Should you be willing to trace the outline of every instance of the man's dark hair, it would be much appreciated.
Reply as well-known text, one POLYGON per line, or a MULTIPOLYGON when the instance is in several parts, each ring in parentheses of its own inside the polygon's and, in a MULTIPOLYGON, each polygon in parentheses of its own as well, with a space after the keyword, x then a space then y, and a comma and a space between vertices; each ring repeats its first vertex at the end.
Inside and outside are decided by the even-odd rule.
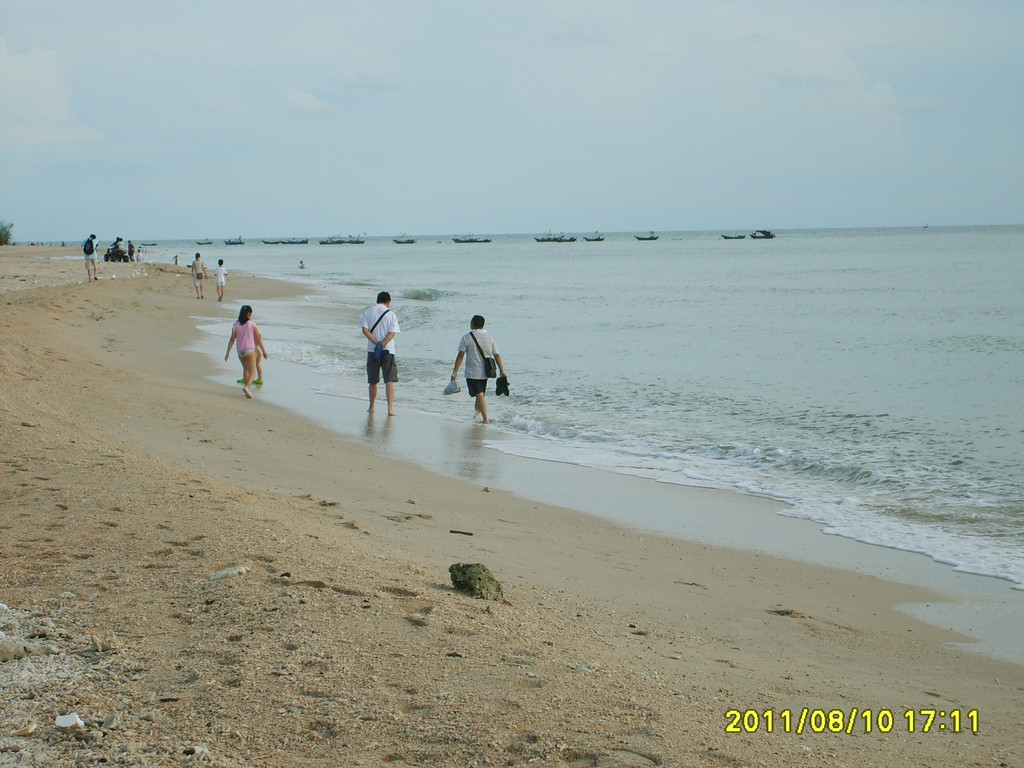
POLYGON ((388 304, 391 300, 391 295, 386 291, 381 291, 377 296, 377 304, 388 304))
POLYGON ((483 329, 485 322, 485 317, 478 315, 474 315, 471 321, 471 329, 483 329))

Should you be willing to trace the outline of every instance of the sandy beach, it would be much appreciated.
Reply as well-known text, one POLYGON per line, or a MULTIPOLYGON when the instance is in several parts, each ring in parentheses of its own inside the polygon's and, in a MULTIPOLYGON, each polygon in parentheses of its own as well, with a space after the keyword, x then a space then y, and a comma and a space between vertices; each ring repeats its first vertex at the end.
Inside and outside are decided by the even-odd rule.
MULTIPOLYGON (((235 357, 220 369, 194 350, 197 304, 187 266, 100 263, 100 280, 87 284, 79 248, 0 247, 0 737, 0 765, 222 766, 226 767, 547 765, 558 766, 1024 766, 1024 667, 958 648, 967 638, 913 618, 896 606, 949 601, 950 595, 845 570, 623 530, 594 516, 428 471, 312 423, 260 397, 244 400, 240 387, 211 383, 211 375, 240 370, 235 357), (455 562, 484 563, 504 587, 501 601, 475 599, 452 589, 447 568, 455 562), (82 724, 57 728, 56 717, 76 713, 82 724)), ((233 274, 223 306, 208 291, 202 313, 221 313, 228 328, 239 304, 289 295, 297 286, 233 274)), ((696 516, 771 507, 767 499, 687 488, 684 501, 696 516)))

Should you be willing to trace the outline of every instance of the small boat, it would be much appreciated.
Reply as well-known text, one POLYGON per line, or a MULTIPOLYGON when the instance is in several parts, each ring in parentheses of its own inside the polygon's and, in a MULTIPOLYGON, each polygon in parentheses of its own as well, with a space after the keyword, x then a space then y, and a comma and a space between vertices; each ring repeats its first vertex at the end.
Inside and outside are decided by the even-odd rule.
POLYGON ((649 231, 649 234, 644 236, 636 235, 634 236, 636 240, 641 241, 653 241, 658 239, 658 235, 656 235, 653 231, 649 231))
POLYGON ((583 239, 588 242, 604 242, 604 236, 596 232, 593 236, 584 236, 583 239))
POLYGON ((275 240, 263 239, 262 242, 263 244, 274 245, 278 245, 282 243, 282 241, 280 240, 275 240))
POLYGON ((309 238, 287 238, 282 240, 281 239, 281 244, 295 245, 302 244, 309 244, 309 238))
POLYGON ((336 236, 319 240, 320 245, 355 244, 362 244, 366 241, 363 236, 350 236, 346 237, 336 236))
POLYGON ((746 238, 746 234, 734 235, 729 235, 721 234, 722 239, 731 240, 737 240, 746 238))
POLYGON ((397 238, 393 238, 393 242, 397 244, 412 244, 416 242, 416 239, 406 236, 404 233, 397 238))
POLYGON ((224 241, 225 245, 244 245, 245 243, 241 236, 237 237, 239 238, 233 239, 225 239, 224 241))
POLYGON ((453 242, 459 244, 482 243, 490 243, 492 239, 486 238, 479 238, 469 235, 453 238, 453 242))
POLYGON ((751 239, 771 239, 775 238, 775 234, 770 231, 766 230, 758 230, 750 234, 751 239))
POLYGON ((143 242, 142 241, 141 246, 148 247, 154 247, 158 245, 158 243, 154 242, 143 242))
POLYGON ((564 234, 555 235, 547 234, 549 235, 534 238, 537 243, 558 243, 575 242, 578 238, 571 236, 567 236, 564 234))
POLYGON ((210 240, 197 240, 199 241, 195 241, 197 245, 212 245, 214 241, 210 240))

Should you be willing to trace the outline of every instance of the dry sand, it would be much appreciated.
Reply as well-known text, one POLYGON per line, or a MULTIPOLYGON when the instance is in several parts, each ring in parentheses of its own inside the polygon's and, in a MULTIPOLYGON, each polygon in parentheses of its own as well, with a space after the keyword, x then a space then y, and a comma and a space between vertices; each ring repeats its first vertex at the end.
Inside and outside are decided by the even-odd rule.
MULTIPOLYGON (((0 247, 0 603, 0 766, 368 766, 1020 766, 1024 669, 948 645, 963 639, 894 611, 896 604, 940 599, 917 588, 838 570, 629 532, 588 516, 462 482, 379 456, 259 399, 244 400, 239 389, 210 383, 211 362, 181 348, 195 336, 196 302, 186 267, 100 263, 101 281, 86 284, 79 249, 0 247), (449 564, 482 561, 504 585, 504 601, 477 600, 451 589, 449 564), (947 715, 920 733, 929 709, 963 712, 959 734, 947 715), (752 733, 728 733, 728 710, 744 712, 752 733), (83 725, 57 729, 56 717, 75 712, 83 725), (979 733, 972 733, 968 710, 978 710, 979 733), (774 711, 774 732, 767 733, 764 710, 774 711)), ((233 275, 231 292, 254 299, 287 294, 290 286, 233 275)), ((739 495, 693 492, 691 505, 759 503, 739 495)), ((235 305, 202 306, 206 314, 222 309, 227 328, 235 305)))

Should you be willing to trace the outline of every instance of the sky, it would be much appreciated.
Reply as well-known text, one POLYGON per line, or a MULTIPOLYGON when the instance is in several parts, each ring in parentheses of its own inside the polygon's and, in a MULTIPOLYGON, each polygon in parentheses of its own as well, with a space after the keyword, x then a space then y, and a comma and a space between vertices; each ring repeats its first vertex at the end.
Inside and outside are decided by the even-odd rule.
POLYGON ((288 0, 0 0, 0 219, 12 224, 15 241, 82 239, 89 233, 138 239, 413 234, 675 231, 1024 224, 1024 4, 1018 0, 895 0, 850 2, 635 0, 288 0))

